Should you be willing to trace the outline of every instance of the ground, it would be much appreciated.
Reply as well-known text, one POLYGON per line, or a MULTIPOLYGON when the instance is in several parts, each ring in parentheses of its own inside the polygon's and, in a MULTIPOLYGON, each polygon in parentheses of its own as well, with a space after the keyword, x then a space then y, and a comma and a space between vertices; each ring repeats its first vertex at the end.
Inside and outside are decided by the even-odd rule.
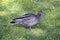
POLYGON ((0 40, 60 40, 60 0, 0 0, 0 40), (13 24, 9 23, 11 22, 13 18, 15 18, 19 16, 21 16, 27 13, 37 13, 38 11, 42 10, 43 10, 43 14, 40 19, 40 21, 37 25, 33 26, 34 27, 30 30, 26 29, 23 25, 17 24, 13 24))

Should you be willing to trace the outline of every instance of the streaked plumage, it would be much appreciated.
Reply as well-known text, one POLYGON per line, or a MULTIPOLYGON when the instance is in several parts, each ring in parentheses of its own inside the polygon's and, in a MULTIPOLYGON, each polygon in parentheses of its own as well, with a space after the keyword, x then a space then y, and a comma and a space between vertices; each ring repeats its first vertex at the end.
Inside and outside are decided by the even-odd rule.
POLYGON ((31 28, 32 26, 37 24, 37 22, 38 24, 40 20, 40 16, 41 16, 43 12, 41 11, 39 11, 36 16, 36 14, 26 14, 17 18, 14 18, 12 22, 10 23, 18 23, 27 27, 31 28))

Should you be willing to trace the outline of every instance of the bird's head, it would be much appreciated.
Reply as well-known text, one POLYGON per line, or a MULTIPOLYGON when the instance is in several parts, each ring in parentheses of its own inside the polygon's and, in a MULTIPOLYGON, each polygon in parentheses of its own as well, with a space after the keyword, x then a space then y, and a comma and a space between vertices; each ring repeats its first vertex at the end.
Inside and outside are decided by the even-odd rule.
POLYGON ((42 10, 38 12, 37 16, 39 16, 43 15, 43 11, 42 10))

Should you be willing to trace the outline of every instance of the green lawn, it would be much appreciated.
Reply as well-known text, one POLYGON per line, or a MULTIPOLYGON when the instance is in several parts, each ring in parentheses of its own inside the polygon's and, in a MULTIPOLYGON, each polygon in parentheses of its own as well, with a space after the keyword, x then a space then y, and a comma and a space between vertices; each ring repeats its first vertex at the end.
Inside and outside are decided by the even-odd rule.
POLYGON ((60 0, 0 0, 0 40, 60 40, 60 0), (13 20, 12 19, 25 14, 28 13, 36 13, 40 10, 43 10, 44 15, 42 16, 41 16, 39 24, 38 24, 32 27, 34 28, 30 29, 32 30, 30 31, 27 29, 22 25, 18 24, 15 24, 13 25, 9 23, 13 20))

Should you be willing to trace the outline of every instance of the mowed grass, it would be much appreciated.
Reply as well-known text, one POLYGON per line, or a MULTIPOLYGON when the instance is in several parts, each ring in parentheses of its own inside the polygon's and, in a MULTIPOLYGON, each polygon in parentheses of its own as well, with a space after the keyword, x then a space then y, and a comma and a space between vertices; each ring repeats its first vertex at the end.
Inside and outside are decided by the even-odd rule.
POLYGON ((0 40, 60 40, 60 0, 0 0, 0 40), (34 28, 30 29, 32 30, 30 31, 27 29, 22 25, 18 24, 14 24, 14 25, 10 23, 12 20, 12 19, 23 15, 27 13, 36 13, 40 10, 43 10, 43 15, 41 16, 39 24, 38 24, 32 27, 34 28))

